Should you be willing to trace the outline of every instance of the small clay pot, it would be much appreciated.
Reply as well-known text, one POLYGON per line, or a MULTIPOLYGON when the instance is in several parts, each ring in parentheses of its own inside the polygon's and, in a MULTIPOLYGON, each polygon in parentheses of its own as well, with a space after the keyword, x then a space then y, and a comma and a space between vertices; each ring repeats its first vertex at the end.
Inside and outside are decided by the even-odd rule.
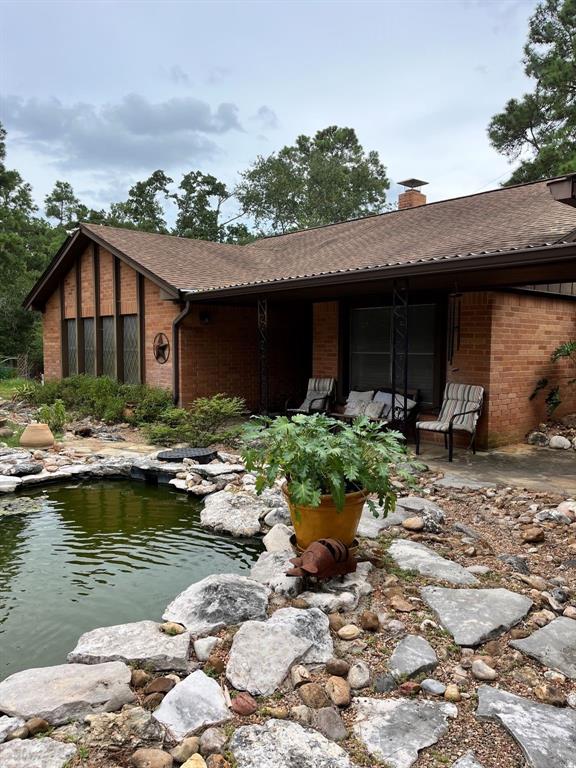
POLYGON ((19 441, 20 445, 25 448, 39 449, 52 447, 55 441, 54 436, 47 424, 43 423, 32 423, 27 425, 22 434, 19 441))

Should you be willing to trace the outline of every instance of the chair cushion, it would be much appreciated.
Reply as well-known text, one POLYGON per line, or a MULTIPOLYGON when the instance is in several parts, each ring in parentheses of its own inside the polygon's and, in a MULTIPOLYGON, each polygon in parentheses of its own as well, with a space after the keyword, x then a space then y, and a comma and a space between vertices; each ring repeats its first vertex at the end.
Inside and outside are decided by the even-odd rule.
MULTIPOLYGON (((439 421, 423 421, 415 423, 418 430, 432 431, 446 433, 449 431, 449 422, 439 421)), ((467 422, 460 424, 455 421, 453 425, 453 431, 465 431, 471 434, 474 433, 475 423, 467 422)))
POLYGON ((454 419, 452 427, 456 430, 462 430, 473 434, 479 417, 478 410, 483 400, 484 390, 482 386, 453 383, 448 383, 445 388, 442 406, 437 422, 447 424, 455 414, 470 411, 477 411, 472 413, 467 413, 454 419))
POLYGON ((385 405, 381 402, 372 401, 372 402, 366 404, 364 411, 364 415, 368 418, 372 420, 379 420, 382 416, 385 405))
POLYGON ((356 391, 352 390, 349 394, 347 399, 347 403, 351 401, 368 402, 372 402, 374 395, 374 390, 364 391, 356 391))
POLYGON ((348 400, 345 405, 344 410, 344 416, 351 416, 355 417, 364 415, 366 408, 370 403, 362 400, 348 400))

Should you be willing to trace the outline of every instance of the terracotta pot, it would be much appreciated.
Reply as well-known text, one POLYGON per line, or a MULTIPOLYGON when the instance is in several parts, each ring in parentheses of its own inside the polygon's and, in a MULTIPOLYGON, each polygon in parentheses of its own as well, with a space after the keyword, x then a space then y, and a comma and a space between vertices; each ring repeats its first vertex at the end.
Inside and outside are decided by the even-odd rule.
POLYGON ((282 489, 288 504, 298 546, 303 549, 307 548, 312 542, 322 538, 335 538, 340 540, 349 547, 353 544, 366 498, 366 493, 362 491, 346 494, 344 508, 339 512, 331 495, 322 495, 320 505, 316 507, 308 507, 293 504, 284 484, 282 489))
POLYGON ((20 446, 27 448, 39 449, 52 447, 55 441, 54 436, 46 423, 30 423, 24 430, 19 440, 20 446))

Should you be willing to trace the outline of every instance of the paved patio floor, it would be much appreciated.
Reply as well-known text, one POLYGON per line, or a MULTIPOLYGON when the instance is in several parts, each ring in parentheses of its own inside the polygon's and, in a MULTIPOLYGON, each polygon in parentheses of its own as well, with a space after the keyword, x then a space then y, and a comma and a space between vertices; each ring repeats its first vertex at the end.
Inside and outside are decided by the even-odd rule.
POLYGON ((534 447, 523 443, 495 450, 474 454, 470 451, 455 449, 454 461, 450 464, 447 458, 447 452, 440 446, 424 445, 421 456, 422 460, 432 469, 444 472, 446 482, 455 485, 461 480, 466 484, 477 483, 481 485, 501 484, 557 493, 576 498, 576 452, 534 447))

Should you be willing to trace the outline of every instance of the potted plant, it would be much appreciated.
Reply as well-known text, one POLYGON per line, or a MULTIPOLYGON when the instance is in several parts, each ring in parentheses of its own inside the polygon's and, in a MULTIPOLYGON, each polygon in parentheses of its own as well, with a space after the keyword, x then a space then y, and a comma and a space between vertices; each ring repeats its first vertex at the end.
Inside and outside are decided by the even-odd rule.
POLYGON ((321 538, 337 538, 349 546, 354 540, 364 504, 367 502, 375 516, 379 515, 376 498, 385 515, 395 507, 396 496, 391 480, 391 470, 408 480, 410 467, 401 433, 382 430, 381 425, 362 417, 348 425, 322 414, 306 415, 299 414, 290 419, 286 417, 253 417, 244 429, 242 455, 247 469, 256 473, 256 491, 260 493, 280 479, 284 480, 282 488, 287 500, 299 548, 304 549, 312 542, 321 538))

